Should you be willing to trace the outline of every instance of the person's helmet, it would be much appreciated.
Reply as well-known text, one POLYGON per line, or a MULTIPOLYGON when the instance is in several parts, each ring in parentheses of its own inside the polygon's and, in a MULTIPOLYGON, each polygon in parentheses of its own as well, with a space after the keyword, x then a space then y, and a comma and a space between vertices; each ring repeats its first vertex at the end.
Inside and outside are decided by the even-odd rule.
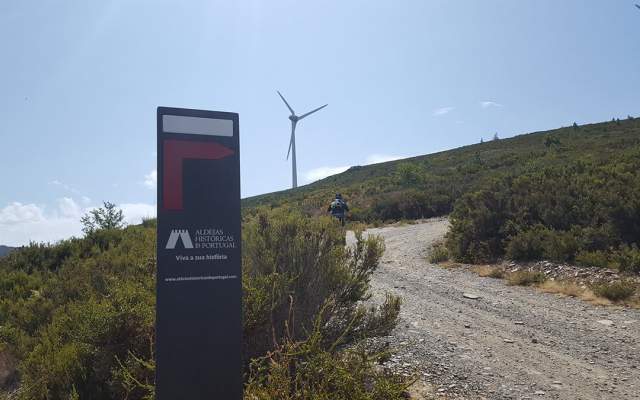
POLYGON ((337 199, 341 199, 342 197, 343 196, 339 193, 337 193, 336 196, 337 199))

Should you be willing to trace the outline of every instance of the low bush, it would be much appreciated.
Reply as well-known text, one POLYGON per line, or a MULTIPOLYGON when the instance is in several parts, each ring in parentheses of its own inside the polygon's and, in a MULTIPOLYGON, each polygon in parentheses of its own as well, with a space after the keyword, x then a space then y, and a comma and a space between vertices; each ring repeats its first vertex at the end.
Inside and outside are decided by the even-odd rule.
MULTIPOLYGON (((288 337, 273 351, 264 356, 253 361, 245 391, 245 400, 270 400, 274 399, 291 400, 321 399, 350 400, 399 400, 405 398, 404 394, 409 382, 407 378, 387 374, 373 367, 378 355, 370 353, 359 345, 342 351, 335 351, 338 345, 337 341, 326 347, 326 339, 322 332, 323 317, 319 317, 308 339, 301 341, 295 341, 288 337)), ((349 335, 345 330, 344 335, 349 335)))
POLYGON ((546 281, 546 277, 544 273, 540 272, 524 271, 516 271, 518 272, 509 273, 507 276, 508 285, 529 286, 535 284, 540 284, 546 281))
POLYGON ((584 266, 604 268, 608 267, 610 262, 608 253, 604 251, 581 251, 576 255, 575 260, 577 265, 584 266))
POLYGON ((519 233, 511 237, 508 240, 506 247, 506 256, 511 259, 516 260, 530 260, 545 259, 557 262, 564 262, 572 260, 579 247, 579 242, 572 232, 568 231, 556 231, 545 227, 539 224, 534 226, 530 229, 519 233))
POLYGON ((628 245, 622 245, 618 250, 613 253, 612 258, 612 262, 613 266, 623 272, 636 273, 640 273, 640 250, 635 243, 630 246, 628 245))
MULTIPOLYGON (((149 220, 142 225, 118 229, 95 229, 83 239, 74 239, 55 245, 30 245, 0 259, 0 355, 9 354, 17 360, 8 372, 11 376, 0 390, 18 388, 12 398, 30 400, 81 398, 100 400, 117 399, 141 400, 154 398, 155 288, 155 221, 149 220)), ((281 385, 293 388, 304 379, 309 390, 322 390, 326 387, 354 395, 345 399, 370 399, 359 396, 369 384, 380 388, 378 398, 395 398, 395 392, 394 379, 375 372, 370 360, 373 355, 357 359, 344 348, 355 348, 361 339, 387 334, 395 325, 400 308, 400 298, 389 295, 377 308, 363 305, 370 296, 369 281, 384 251, 384 243, 376 236, 364 237, 358 230, 355 241, 346 247, 343 230, 329 217, 312 218, 281 209, 276 211, 256 210, 243 222, 243 307, 244 349, 247 374, 251 359, 267 357, 289 357, 285 349, 302 350, 288 365, 296 367, 281 385), (330 364, 334 367, 333 373, 326 369, 330 364), (318 329, 323 335, 314 336, 318 329)), ((268 383, 283 378, 275 367, 263 377, 268 383)))
POLYGON ((548 230, 548 234, 544 237, 543 246, 543 258, 549 260, 560 263, 565 262, 572 261, 579 249, 580 245, 578 240, 571 231, 564 231, 548 230))
POLYGON ((538 225, 530 230, 521 232, 510 238, 506 247, 506 257, 513 260, 534 260, 542 258, 544 251, 544 244, 548 230, 542 226, 538 225))
POLYGON ((446 247, 443 243, 438 243, 431 247, 429 254, 429 262, 434 263, 441 263, 447 261, 449 257, 448 251, 446 247))
POLYGON ((592 287, 594 293, 599 296, 615 302, 626 300, 633 296, 636 290, 636 285, 630 282, 626 281, 617 281, 619 282, 605 283, 597 284, 592 287))
POLYGON ((273 349, 274 338, 278 342, 285 334, 286 329, 291 330, 294 340, 303 340, 310 330, 322 307, 328 307, 328 312, 324 314, 323 336, 329 341, 336 340, 344 326, 350 324, 353 328, 350 334, 366 337, 395 319, 399 310, 399 301, 390 296, 379 313, 363 307, 360 303, 369 298, 369 281, 384 251, 384 244, 381 238, 371 235, 364 239, 361 231, 355 231, 355 244, 344 248, 344 231, 329 217, 309 218, 295 212, 288 212, 281 209, 273 211, 261 210, 243 225, 243 282, 245 294, 244 308, 245 324, 244 334, 246 360, 262 356, 273 349), (288 327, 287 322, 291 314, 295 317, 288 327))
MULTIPOLYGON (((572 262, 579 258, 579 262, 590 265, 615 267, 624 272, 640 273, 640 251, 637 246, 640 233, 640 146, 634 144, 607 158, 576 157, 563 165, 549 165, 542 168, 533 168, 524 173, 496 175, 494 179, 487 180, 475 190, 468 192, 458 199, 450 216, 451 229, 447 237, 447 246, 452 257, 457 261, 480 263, 506 257, 517 260, 531 260, 546 259, 558 262, 572 262)), ((546 154, 552 159, 558 155, 546 154)))

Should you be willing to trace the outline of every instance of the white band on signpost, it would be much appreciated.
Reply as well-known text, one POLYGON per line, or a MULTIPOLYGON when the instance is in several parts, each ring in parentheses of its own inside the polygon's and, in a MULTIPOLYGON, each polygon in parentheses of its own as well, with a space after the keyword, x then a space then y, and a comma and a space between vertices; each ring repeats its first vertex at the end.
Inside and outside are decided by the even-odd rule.
POLYGON ((165 133, 190 134, 217 136, 222 136, 233 137, 233 120, 217 119, 197 117, 170 115, 166 114, 162 116, 162 131, 165 133))

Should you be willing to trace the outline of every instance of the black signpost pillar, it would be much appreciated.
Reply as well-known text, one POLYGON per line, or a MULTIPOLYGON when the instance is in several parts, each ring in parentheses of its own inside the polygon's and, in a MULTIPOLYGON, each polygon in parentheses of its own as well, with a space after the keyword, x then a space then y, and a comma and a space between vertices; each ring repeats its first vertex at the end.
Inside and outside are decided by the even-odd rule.
POLYGON ((229 113, 159 107, 157 111, 158 197, 157 259, 156 364, 156 399, 161 400, 241 400, 242 394, 241 335, 242 331, 241 312, 242 305, 241 288, 239 131, 237 114, 229 113))

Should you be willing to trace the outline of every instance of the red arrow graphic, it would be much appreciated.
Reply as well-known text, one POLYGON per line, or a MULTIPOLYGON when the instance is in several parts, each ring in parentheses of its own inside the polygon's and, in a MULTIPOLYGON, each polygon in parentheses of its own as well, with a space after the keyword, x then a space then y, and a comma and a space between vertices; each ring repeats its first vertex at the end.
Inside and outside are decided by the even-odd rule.
POLYGON ((211 160, 225 158, 235 153, 232 150, 215 142, 204 142, 171 140, 164 140, 163 145, 164 154, 163 167, 163 210, 183 210, 183 161, 186 159, 200 159, 211 160))

